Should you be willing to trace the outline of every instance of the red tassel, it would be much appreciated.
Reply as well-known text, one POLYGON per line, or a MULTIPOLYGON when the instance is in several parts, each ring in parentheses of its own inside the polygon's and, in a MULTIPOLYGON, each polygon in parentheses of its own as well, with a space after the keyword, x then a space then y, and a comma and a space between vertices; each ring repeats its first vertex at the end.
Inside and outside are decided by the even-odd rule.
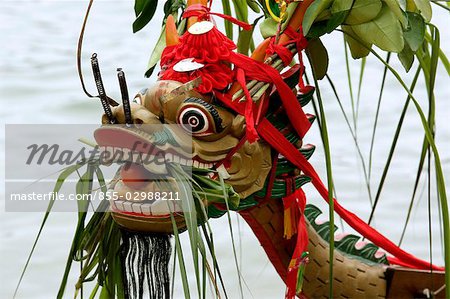
POLYGON ((234 81, 234 74, 228 62, 232 52, 237 46, 215 27, 215 26, 209 31, 202 34, 191 34, 188 30, 180 39, 180 43, 175 46, 168 47, 163 51, 161 59, 161 69, 160 78, 164 80, 173 80, 185 83, 198 77, 202 77, 202 84, 195 89, 201 93, 208 93, 214 90, 223 90, 234 81), (189 58, 193 58, 195 62, 201 63, 205 66, 194 71, 184 72, 178 72, 173 70, 173 66, 180 61, 189 58))
POLYGON ((185 83, 197 78, 200 77, 202 78, 202 84, 197 87, 196 90, 201 93, 205 94, 210 92, 214 89, 219 90, 225 89, 233 80, 234 75, 232 71, 229 66, 223 63, 209 64, 206 65, 200 69, 194 71, 188 72, 177 72, 173 70, 173 66, 176 63, 172 63, 166 70, 161 72, 160 79, 165 80, 174 80, 183 83, 185 83))
POLYGON ((223 34, 214 26, 213 29, 203 34, 191 34, 190 32, 186 32, 180 39, 180 43, 176 50, 175 59, 179 61, 186 58, 195 58, 196 61, 202 63, 216 63, 219 61, 228 61, 232 50, 236 49, 236 45, 223 34))
POLYGON ((290 299, 301 293, 301 286, 303 279, 302 275, 307 262, 307 257, 305 254, 307 251, 308 241, 308 237, 306 225, 306 221, 304 215, 304 210, 306 206, 306 197, 302 189, 298 189, 283 199, 285 211, 295 211, 295 213, 291 213, 290 221, 297 221, 296 228, 297 238, 295 248, 291 260, 288 271, 286 282, 287 289, 285 298, 290 299))
POLYGON ((235 24, 247 31, 252 29, 252 26, 249 24, 238 20, 228 15, 223 14, 219 13, 215 13, 210 11, 210 8, 200 4, 196 4, 188 7, 185 11, 183 15, 183 18, 188 18, 194 16, 198 18, 199 20, 208 19, 210 15, 213 15, 218 16, 235 24))

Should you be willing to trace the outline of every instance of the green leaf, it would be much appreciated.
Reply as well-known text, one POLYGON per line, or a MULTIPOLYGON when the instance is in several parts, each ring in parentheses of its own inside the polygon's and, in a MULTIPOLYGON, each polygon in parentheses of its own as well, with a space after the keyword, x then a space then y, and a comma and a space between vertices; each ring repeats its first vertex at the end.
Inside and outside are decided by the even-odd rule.
POLYGON ((380 13, 382 6, 382 2, 379 0, 355 0, 354 4, 348 15, 346 21, 345 19, 345 24, 351 25, 355 25, 368 22, 374 19, 380 13))
POLYGON ((413 64, 414 60, 414 52, 413 52, 408 44, 405 44, 404 48, 403 49, 399 54, 398 52, 398 57, 403 66, 407 72, 409 71, 413 64))
POLYGON ((237 49, 238 53, 245 54, 243 55, 248 55, 251 43, 252 43, 253 39, 253 33, 258 21, 261 19, 259 18, 254 21, 251 30, 240 30, 238 36, 237 49))
POLYGON ((142 11, 145 5, 148 0, 135 0, 135 1, 134 9, 135 13, 136 18, 142 11))
MULTIPOLYGON (((53 196, 52 199, 49 203, 38 232, 25 264, 20 276, 19 281, 16 287, 13 297, 16 297, 18 291, 33 254, 44 227, 47 221, 51 211, 55 202, 53 196)), ((52 194, 57 194, 60 190, 65 181, 72 173, 76 171, 83 166, 87 162, 83 162, 68 167, 63 170, 57 179, 52 194)))
POLYGON ((370 52, 371 44, 356 40, 357 35, 356 34, 353 30, 351 26, 345 25, 340 26, 345 34, 344 37, 350 49, 351 54, 354 59, 362 58, 367 56, 370 52))
POLYGON ((330 33, 340 25, 343 23, 346 18, 347 14, 348 16, 348 11, 341 11, 331 15, 331 16, 328 20, 319 22, 315 22, 307 35, 307 38, 314 39, 314 38, 318 38, 323 35, 327 33, 330 33))
POLYGON ((390 9, 396 16, 404 28, 408 27, 407 26, 407 20, 404 13, 400 7, 399 2, 398 4, 397 0, 384 0, 384 1, 388 6, 390 9))
POLYGON ((260 9, 259 5, 258 7, 258 2, 255 0, 246 0, 247 5, 253 10, 251 11, 253 11, 258 14, 261 12, 260 9))
POLYGON ((305 13, 302 25, 303 29, 303 32, 305 36, 308 34, 309 30, 316 19, 322 12, 328 8, 329 8, 333 1, 334 0, 316 0, 308 7, 305 13))
POLYGON ((165 32, 165 24, 162 28, 160 36, 150 57, 145 75, 146 77, 150 77, 152 74, 157 64, 161 58, 161 55, 166 45, 165 32))
POLYGON ((326 49, 320 39, 314 39, 309 41, 308 46, 306 49, 306 54, 307 54, 315 73, 316 78, 320 80, 324 78, 327 72, 329 59, 328 58, 328 54, 326 49))
POLYGON ((246 1, 247 0, 232 0, 235 10, 235 12, 237 19, 241 21, 248 22, 248 7, 246 1))
POLYGON ((390 11, 388 7, 384 6, 377 18, 370 22, 352 26, 353 31, 364 41, 367 43, 373 44, 377 46, 381 49, 387 51, 399 53, 404 48, 403 32, 400 24, 394 14, 390 11))
POLYGON ((335 0, 332 5, 331 8, 331 12, 332 14, 344 11, 347 11, 351 9, 353 5, 354 1, 344 0, 335 0))
POLYGON ((423 43, 425 36, 425 24, 424 20, 420 15, 415 13, 407 12, 409 24, 408 28, 404 31, 403 35, 405 40, 413 52, 416 52, 423 43))
POLYGON ((261 35, 265 39, 276 35, 277 27, 277 22, 276 22, 271 18, 269 17, 262 21, 259 27, 261 35))
POLYGON ((279 6, 277 2, 273 0, 269 0, 269 4, 270 8, 274 14, 278 17, 280 16, 280 11, 279 6))
MULTIPOLYGON (((278 27, 278 23, 273 20, 273 19, 269 17, 265 19, 264 19, 259 26, 260 28, 260 32, 264 39, 276 35, 277 27, 278 27)), ((282 25, 282 30, 284 30, 287 26, 291 17, 295 10, 297 6, 297 2, 294 2, 288 6, 287 11, 286 10, 287 16, 286 20, 282 25)))
POLYGON ((417 8, 420 12, 424 19, 427 23, 431 21, 432 15, 432 10, 431 5, 429 0, 414 0, 414 2, 417 8))
MULTIPOLYGON (((231 22, 227 20, 224 20, 224 24, 226 33, 226 35, 229 39, 233 40, 233 27, 231 22)), ((231 16, 231 8, 229 0, 222 0, 222 5, 223 13, 231 16)))
POLYGON ((153 17, 155 13, 157 6, 158 1, 156 0, 146 0, 146 2, 143 8, 142 7, 142 11, 133 23, 132 28, 133 26, 133 33, 135 33, 142 29, 144 26, 148 24, 153 17))

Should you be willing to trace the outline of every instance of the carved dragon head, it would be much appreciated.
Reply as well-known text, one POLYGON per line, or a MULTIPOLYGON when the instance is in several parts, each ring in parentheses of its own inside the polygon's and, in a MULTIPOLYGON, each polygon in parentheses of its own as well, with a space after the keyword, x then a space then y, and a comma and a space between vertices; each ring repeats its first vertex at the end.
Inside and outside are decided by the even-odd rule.
MULTIPOLYGON (((243 205, 246 198, 263 188, 272 164, 271 151, 269 145, 261 141, 252 143, 246 142, 238 146, 245 133, 245 118, 226 108, 213 98, 201 94, 193 90, 182 90, 185 85, 175 81, 163 80, 137 94, 130 105, 131 118, 133 122, 133 127, 110 125, 105 114, 101 120, 105 125, 94 133, 100 147, 122 152, 135 151, 130 157, 135 157, 135 160, 124 162, 113 190, 117 195, 111 206, 116 221, 127 229, 149 232, 169 232, 173 231, 170 213, 175 212, 179 228, 183 228, 182 213, 182 204, 179 200, 166 201, 149 198, 159 193, 173 198, 180 190, 168 164, 179 166, 192 172, 197 184, 208 190, 208 184, 214 186, 222 177, 229 190, 230 204, 236 208, 239 204, 239 199, 243 199, 243 205), (161 181, 168 182, 164 187, 161 181)), ((226 202, 218 202, 219 196, 205 195, 201 200, 207 211, 211 210, 210 215, 215 215, 217 207, 226 202)), ((126 113, 123 104, 112 108, 112 114, 119 124, 126 124, 126 113)))

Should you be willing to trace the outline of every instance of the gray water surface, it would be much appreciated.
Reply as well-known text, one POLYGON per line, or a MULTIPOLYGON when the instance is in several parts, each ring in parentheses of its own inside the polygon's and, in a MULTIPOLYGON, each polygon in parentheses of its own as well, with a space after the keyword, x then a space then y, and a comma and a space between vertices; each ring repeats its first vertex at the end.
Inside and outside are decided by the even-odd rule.
MULTIPOLYGON (((76 45, 87 1, 1 1, 0 6, 0 30, 2 43, 0 47, 0 116, 2 124, 21 123, 99 123, 101 112, 100 102, 86 97, 82 91, 76 72, 76 45)), ((94 86, 88 63, 91 53, 98 52, 107 93, 114 98, 119 98, 119 89, 116 79, 116 67, 122 67, 126 72, 130 92, 134 93, 154 82, 155 78, 145 79, 143 75, 151 51, 159 35, 161 15, 157 15, 148 27, 137 34, 132 33, 131 26, 134 16, 132 1, 96 1, 87 28, 83 51, 84 71, 88 89, 93 92, 94 86)), ((375 218, 374 226, 395 242, 399 240, 414 182, 423 136, 422 126, 415 109, 410 106, 398 147, 375 218)), ((370 209, 361 166, 352 140, 328 82, 320 82, 330 135, 334 176, 338 198, 343 205, 367 221, 370 209)), ((76 222, 76 215, 71 213, 56 213, 50 217, 23 281, 18 298, 55 298, 65 264, 76 222)), ((11 298, 43 216, 43 213, 7 213, 0 210, 0 269, 2 285, 0 298, 11 298)), ((248 288, 244 286, 244 298, 283 298, 284 287, 253 234, 244 222, 233 215, 233 226, 242 273, 248 288)), ((394 131, 406 97, 401 87, 392 75, 388 75, 382 104, 373 157, 372 186, 374 194, 385 162, 394 131)), ((364 157, 368 158, 370 141, 383 67, 375 58, 368 59, 362 87, 358 126, 358 138, 364 157)), ((445 175, 450 175, 450 97, 449 78, 441 67, 436 84, 437 107, 436 112, 437 141, 445 175)), ((418 203, 414 206, 410 225, 402 247, 424 259, 429 258, 428 222, 425 186, 422 180, 418 203)), ((211 220, 215 234, 217 253, 230 298, 239 298, 239 291, 227 219, 211 220)), ((347 113, 351 112, 341 34, 335 33, 323 39, 330 56, 330 73, 347 113)), ((440 265, 443 261, 441 247, 436 194, 432 189, 432 211, 433 261, 440 265)), ((311 161, 326 182, 324 157, 318 130, 315 126, 307 136, 307 142, 319 146, 311 161)), ((441 46, 449 54, 448 14, 437 11, 433 20, 441 29, 441 46)), ((308 187, 306 191, 310 202, 318 204, 327 211, 314 188, 308 187)), ((426 101, 425 86, 421 81, 415 94, 425 108, 426 101)), ((406 82, 411 82, 411 74, 405 74, 393 54, 392 60, 406 82)), ((69 281, 66 297, 71 299, 76 275, 75 270, 69 281)), ((355 90, 357 85, 359 61, 351 64, 355 90)), ((178 274, 176 281, 175 299, 183 297, 178 274)), ((0 137, 3 151, 4 137, 3 129, 0 137)), ((187 253, 189 247, 185 235, 184 240, 187 253)), ((191 270, 191 282, 195 281, 191 270)), ((1 174, 4 179, 4 168, 1 174)))

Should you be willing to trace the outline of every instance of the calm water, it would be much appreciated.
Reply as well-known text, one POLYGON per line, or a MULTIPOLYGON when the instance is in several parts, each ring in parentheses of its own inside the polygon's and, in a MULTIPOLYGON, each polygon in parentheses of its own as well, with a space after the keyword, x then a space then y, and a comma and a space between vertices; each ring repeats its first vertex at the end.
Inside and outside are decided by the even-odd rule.
MULTIPOLYGON (((87 99, 81 89, 75 69, 75 53, 77 39, 87 1, 2 1, 0 5, 0 26, 2 41, 0 49, 0 96, 2 124, 17 123, 98 123, 101 112, 100 103, 87 99)), ((151 84, 154 79, 145 79, 143 75, 150 52, 159 34, 161 18, 157 16, 148 28, 137 34, 132 34, 133 8, 131 1, 96 1, 87 29, 84 46, 85 75, 89 90, 94 90, 87 61, 92 52, 98 52, 107 91, 112 97, 118 98, 119 92, 115 69, 120 66, 126 70, 130 91, 134 92, 151 84)), ((375 221, 376 227, 394 241, 398 241, 412 189, 423 136, 420 122, 415 110, 411 106, 398 147, 398 154, 393 162, 375 221)), ((363 179, 361 166, 344 120, 328 84, 323 81, 322 92, 325 103, 333 155, 334 176, 339 202, 367 220, 370 206, 363 179)), ((59 213, 51 216, 24 280, 19 298, 52 298, 56 294, 75 224, 75 214, 59 213)), ((1 208, 0 216, 1 298, 10 298, 42 219, 42 213, 5 213, 1 208)), ((254 236, 244 222, 236 217, 233 222, 243 276, 250 290, 244 289, 245 297, 266 298, 282 298, 284 288, 254 236)), ((376 188, 396 124, 406 96, 393 77, 389 75, 382 104, 373 162, 372 187, 376 188)), ((358 127, 359 140, 363 153, 367 159, 382 70, 380 63, 371 58, 368 62, 362 91, 358 127)), ((448 122, 450 103, 449 79, 440 68, 441 74, 437 81, 437 137, 445 174, 450 175, 450 128, 448 122)), ((239 295, 228 227, 225 219, 211 221, 215 232, 219 260, 232 299, 239 295)), ((421 197, 412 214, 412 220, 403 247, 423 258, 429 257, 427 227, 426 198, 421 191, 421 197)), ((338 89, 347 113, 351 112, 343 56, 342 38, 338 33, 323 39, 330 53, 330 75, 338 89)), ((442 263, 438 220, 433 220, 434 261, 442 263)), ((325 180, 323 151, 319 148, 311 161, 325 180)), ((448 19, 448 14, 435 14, 434 21, 443 28, 448 19)), ((443 48, 450 54, 449 31, 441 34, 443 48)), ((306 141, 320 145, 318 132, 314 127, 306 141)), ((316 192, 308 187, 309 201, 322 204, 316 192)), ((424 102, 425 91, 422 82, 416 94, 424 102)), ((436 198, 433 193, 433 219, 437 219, 436 198)), ((360 64, 353 63, 352 69, 356 75, 360 64)), ((4 133, 1 129, 2 166, 4 133)), ((72 291, 70 282, 66 298, 71 298, 72 291)), ((182 290, 178 287, 175 297, 182 297, 182 290)), ((412 76, 401 73, 408 83, 412 76)))

